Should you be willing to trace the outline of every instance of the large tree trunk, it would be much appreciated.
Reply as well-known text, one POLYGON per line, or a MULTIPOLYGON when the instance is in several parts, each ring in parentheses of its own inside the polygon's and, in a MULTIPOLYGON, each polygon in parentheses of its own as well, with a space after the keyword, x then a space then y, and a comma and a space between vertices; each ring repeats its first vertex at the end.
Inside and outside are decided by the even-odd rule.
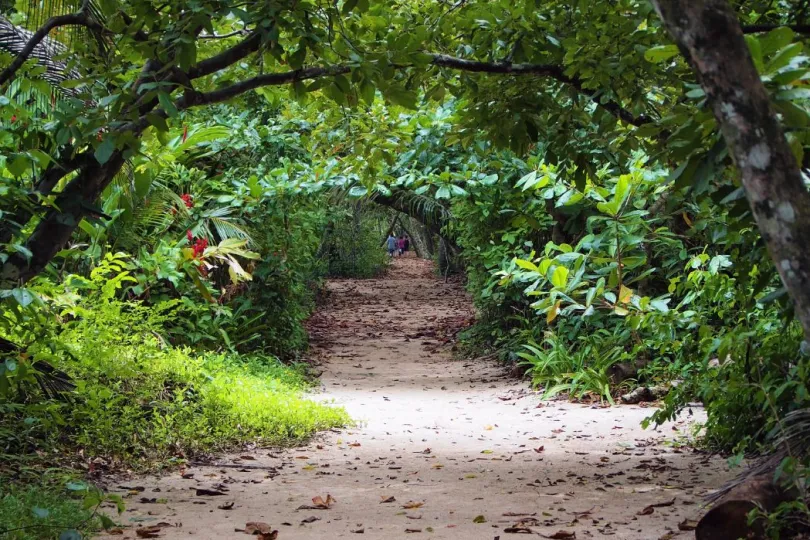
POLYGON ((806 339, 810 339, 810 252, 805 244, 810 237, 810 194, 803 182, 799 167, 769 102, 769 97, 752 60, 736 15, 726 0, 651 0, 661 19, 691 66, 710 102, 731 154, 741 174, 742 183, 760 232, 785 286, 795 305, 795 313, 803 327, 806 339))
POLYGON ((123 165, 124 161, 121 152, 115 152, 107 162, 102 165, 94 161, 83 168, 57 197, 54 208, 50 210, 37 225, 25 245, 31 253, 30 259, 19 253, 13 253, 0 268, 0 288, 12 288, 23 284, 42 271, 53 258, 67 243, 83 217, 88 214, 103 190, 107 187, 123 165))

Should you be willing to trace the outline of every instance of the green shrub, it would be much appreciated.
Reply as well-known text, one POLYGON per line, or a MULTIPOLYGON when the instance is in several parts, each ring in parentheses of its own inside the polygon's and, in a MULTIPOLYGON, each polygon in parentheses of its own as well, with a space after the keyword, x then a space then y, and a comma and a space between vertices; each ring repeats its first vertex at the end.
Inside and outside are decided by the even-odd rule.
POLYGON ((0 537, 7 540, 43 540, 58 539, 63 531, 74 530, 82 534, 98 529, 99 520, 93 517, 93 511, 84 507, 81 499, 70 496, 68 490, 47 485, 31 485, 23 487, 12 485, 4 485, 0 491, 0 537))
POLYGON ((3 377, 15 376, 0 399, 4 413, 0 420, 0 437, 20 455, 36 450, 82 449, 86 458, 102 456, 140 468, 159 461, 222 449, 248 441, 277 444, 304 439, 316 431, 348 423, 345 411, 305 399, 304 392, 309 385, 303 367, 285 365, 273 357, 257 354, 243 357, 235 353, 196 352, 185 346, 171 346, 160 334, 167 321, 177 317, 178 301, 163 302, 152 306, 112 299, 117 286, 126 281, 125 271, 116 275, 97 273, 93 278, 105 284, 98 290, 89 285, 84 296, 78 296, 69 288, 48 288, 50 310, 59 312, 62 325, 56 326, 48 316, 38 327, 34 318, 7 337, 20 343, 30 343, 25 354, 14 360, 14 371, 6 371, 3 377), (27 372, 35 361, 45 361, 70 375, 77 385, 68 404, 36 397, 37 387, 27 372))

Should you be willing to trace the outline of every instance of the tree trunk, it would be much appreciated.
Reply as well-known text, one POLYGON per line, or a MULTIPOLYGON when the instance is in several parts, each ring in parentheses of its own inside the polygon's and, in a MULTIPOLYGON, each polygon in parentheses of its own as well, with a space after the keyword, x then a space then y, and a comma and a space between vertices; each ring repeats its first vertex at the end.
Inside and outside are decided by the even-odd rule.
POLYGON ((726 0, 651 0, 665 26, 690 64, 710 102, 733 159, 741 174, 741 180, 754 217, 764 241, 786 288, 795 305, 795 312, 804 329, 805 338, 810 340, 810 251, 805 247, 810 234, 810 194, 803 182, 799 167, 770 104, 768 94, 753 63, 737 17, 726 0))
POLYGON ((116 151, 104 165, 94 162, 81 169, 79 173, 56 198, 55 207, 47 212, 44 218, 39 222, 26 242, 26 247, 31 253, 31 257, 27 258, 18 252, 10 255, 0 268, 0 288, 12 288, 23 284, 41 272, 53 258, 67 243, 83 217, 89 213, 89 209, 95 204, 97 199, 125 163, 121 153, 116 151))

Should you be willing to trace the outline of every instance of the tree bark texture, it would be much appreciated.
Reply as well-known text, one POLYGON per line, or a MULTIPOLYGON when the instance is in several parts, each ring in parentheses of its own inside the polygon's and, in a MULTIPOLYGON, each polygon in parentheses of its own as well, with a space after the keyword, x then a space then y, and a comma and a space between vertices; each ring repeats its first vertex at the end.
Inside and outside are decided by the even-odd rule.
POLYGON ((735 163, 739 169, 744 190, 760 232, 785 286, 795 305, 795 312, 804 329, 805 338, 810 340, 810 252, 806 244, 810 238, 810 193, 804 184, 798 165, 776 116, 770 105, 769 97, 752 60, 738 19, 726 0, 651 0, 658 14, 695 73, 698 81, 706 94, 735 163))
POLYGON ((102 165, 95 161, 82 168, 78 174, 57 197, 55 207, 47 212, 26 242, 26 247, 33 255, 29 258, 20 253, 12 253, 6 262, 0 266, 0 288, 12 288, 24 283, 42 271, 57 253, 67 244, 82 218, 90 213, 90 209, 124 164, 124 159, 121 152, 115 152, 107 162, 102 165))

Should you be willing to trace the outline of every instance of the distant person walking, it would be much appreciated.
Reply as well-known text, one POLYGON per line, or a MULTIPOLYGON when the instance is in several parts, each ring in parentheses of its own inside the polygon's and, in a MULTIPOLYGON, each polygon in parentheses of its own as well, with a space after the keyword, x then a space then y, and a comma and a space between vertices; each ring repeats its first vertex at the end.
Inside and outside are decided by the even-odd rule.
POLYGON ((387 246, 388 253, 390 257, 394 257, 395 253, 397 249, 397 239, 392 235, 394 234, 389 234, 386 242, 387 246))
POLYGON ((399 256, 402 256, 404 253, 405 242, 404 235, 400 235, 397 241, 397 248, 399 256))
POLYGON ((409 249, 410 241, 409 237, 406 234, 403 239, 403 252, 407 253, 409 249))

